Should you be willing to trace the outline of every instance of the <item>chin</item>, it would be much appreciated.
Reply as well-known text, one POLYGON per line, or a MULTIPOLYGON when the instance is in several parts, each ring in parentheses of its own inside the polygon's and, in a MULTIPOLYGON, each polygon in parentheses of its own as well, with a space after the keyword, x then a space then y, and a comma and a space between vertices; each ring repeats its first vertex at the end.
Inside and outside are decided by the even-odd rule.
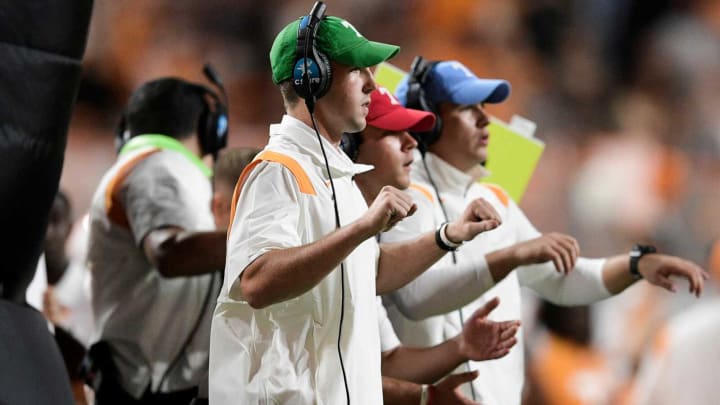
POLYGON ((485 162, 487 159, 487 152, 486 148, 481 149, 483 150, 479 150, 474 153, 475 160, 478 162, 485 162))
POLYGON ((405 190, 409 188, 410 184, 410 180, 408 176, 403 178, 399 179, 395 182, 395 187, 401 190, 405 190))
POLYGON ((364 117, 360 119, 349 123, 348 122, 348 127, 345 132, 354 133, 363 131, 366 127, 366 120, 364 117))

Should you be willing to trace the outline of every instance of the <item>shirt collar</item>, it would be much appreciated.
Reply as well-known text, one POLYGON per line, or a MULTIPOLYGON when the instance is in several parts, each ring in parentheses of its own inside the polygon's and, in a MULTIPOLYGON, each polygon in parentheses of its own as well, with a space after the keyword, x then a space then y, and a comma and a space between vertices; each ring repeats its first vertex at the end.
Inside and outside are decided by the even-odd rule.
MULTIPOLYGON (((289 143, 299 148, 301 152, 309 156, 315 164, 322 168, 325 173, 325 161, 318 141, 318 137, 314 129, 310 127, 303 122, 289 115, 284 115, 280 123, 270 125, 270 140, 269 144, 282 143, 289 143)), ((327 157, 332 177, 347 176, 351 176, 371 170, 375 167, 369 165, 353 163, 351 159, 338 147, 332 144, 322 136, 319 136, 327 157)))
MULTIPOLYGON (((473 183, 489 175, 489 171, 480 165, 475 169, 469 172, 464 172, 456 168, 436 155, 430 152, 426 152, 424 158, 433 181, 438 188, 451 191, 459 192, 464 194, 473 183)), ((412 170, 421 178, 427 182, 429 182, 428 174, 423 163, 423 158, 417 148, 414 153, 414 161, 412 170)))

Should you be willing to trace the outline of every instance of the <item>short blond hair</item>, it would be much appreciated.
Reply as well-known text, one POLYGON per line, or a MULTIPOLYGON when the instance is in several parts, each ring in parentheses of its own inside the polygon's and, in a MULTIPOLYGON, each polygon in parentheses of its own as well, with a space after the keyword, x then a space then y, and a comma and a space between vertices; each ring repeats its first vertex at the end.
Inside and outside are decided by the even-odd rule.
POLYGON ((223 184, 233 189, 240 175, 244 169, 254 158, 260 150, 255 148, 231 148, 221 151, 214 167, 213 184, 214 191, 219 184, 223 184))

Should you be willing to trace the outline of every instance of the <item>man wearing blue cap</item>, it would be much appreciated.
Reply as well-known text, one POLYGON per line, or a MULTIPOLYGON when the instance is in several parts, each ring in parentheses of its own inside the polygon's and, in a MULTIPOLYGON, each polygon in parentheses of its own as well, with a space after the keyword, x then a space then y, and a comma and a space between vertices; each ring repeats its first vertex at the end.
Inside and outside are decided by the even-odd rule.
MULTIPOLYGON (((416 57, 412 71, 401 83, 397 91, 399 100, 408 107, 435 112, 436 126, 428 133, 416 134, 421 155, 416 157, 411 172, 413 184, 408 191, 418 206, 417 213, 385 234, 382 239, 387 242, 406 240, 454 219, 469 201, 482 197, 491 203, 502 219, 502 225, 492 232, 483 233, 467 243, 446 238, 442 241, 450 253, 408 285, 388 296, 390 318, 404 344, 421 346, 434 345, 461 330, 465 318, 492 297, 499 296, 502 304, 490 315, 490 319, 518 319, 521 315, 520 286, 530 287, 547 300, 563 305, 588 304, 621 292, 640 277, 674 292, 671 275, 687 278, 691 292, 700 295, 707 273, 689 261, 657 253, 652 246, 636 245, 630 253, 603 259, 579 258, 579 247, 574 238, 560 233, 540 234, 519 208, 500 187, 476 182, 485 174, 482 164, 487 157, 489 119, 484 108, 485 103, 500 103, 508 97, 511 89, 507 81, 480 79, 458 61, 430 62, 416 57)), ((522 333, 518 333, 520 342, 504 358, 481 362, 469 362, 468 366, 480 371, 480 377, 465 387, 467 394, 485 405, 520 405, 524 378, 522 333)))
MULTIPOLYGON (((432 231, 412 242, 380 247, 373 236, 412 214, 416 208, 408 196, 393 187, 385 187, 369 208, 351 177, 371 167, 354 164, 338 147, 343 133, 364 130, 372 92, 376 87, 370 67, 396 55, 399 47, 366 40, 348 21, 324 15, 324 5, 318 1, 308 16, 292 21, 276 37, 269 54, 273 81, 280 86, 286 113, 279 124, 271 125, 269 144, 242 173, 235 189, 228 238, 224 285, 221 290, 212 323, 210 359, 210 402, 214 404, 382 404, 380 348, 375 295, 400 287, 445 254, 437 245, 432 231)), ((463 240, 499 225, 496 216, 469 212, 448 228, 446 233, 463 240)))

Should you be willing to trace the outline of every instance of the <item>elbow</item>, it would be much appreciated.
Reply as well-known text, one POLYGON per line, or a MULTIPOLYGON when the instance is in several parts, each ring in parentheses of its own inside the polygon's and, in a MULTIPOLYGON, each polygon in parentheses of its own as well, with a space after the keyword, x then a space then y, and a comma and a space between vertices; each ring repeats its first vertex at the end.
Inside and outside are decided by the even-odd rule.
POLYGON ((152 257, 151 262, 158 272, 163 278, 171 278, 179 276, 177 269, 178 268, 177 264, 173 262, 171 255, 167 254, 157 254, 152 257))
POLYGON ((244 277, 241 273, 239 285, 243 299, 254 309, 262 309, 272 304, 267 298, 269 296, 263 287, 258 283, 253 281, 250 277, 244 277))
POLYGON ((400 312, 408 319, 412 321, 418 322, 428 318, 430 316, 425 316, 424 314, 413 311, 400 309, 400 312))

